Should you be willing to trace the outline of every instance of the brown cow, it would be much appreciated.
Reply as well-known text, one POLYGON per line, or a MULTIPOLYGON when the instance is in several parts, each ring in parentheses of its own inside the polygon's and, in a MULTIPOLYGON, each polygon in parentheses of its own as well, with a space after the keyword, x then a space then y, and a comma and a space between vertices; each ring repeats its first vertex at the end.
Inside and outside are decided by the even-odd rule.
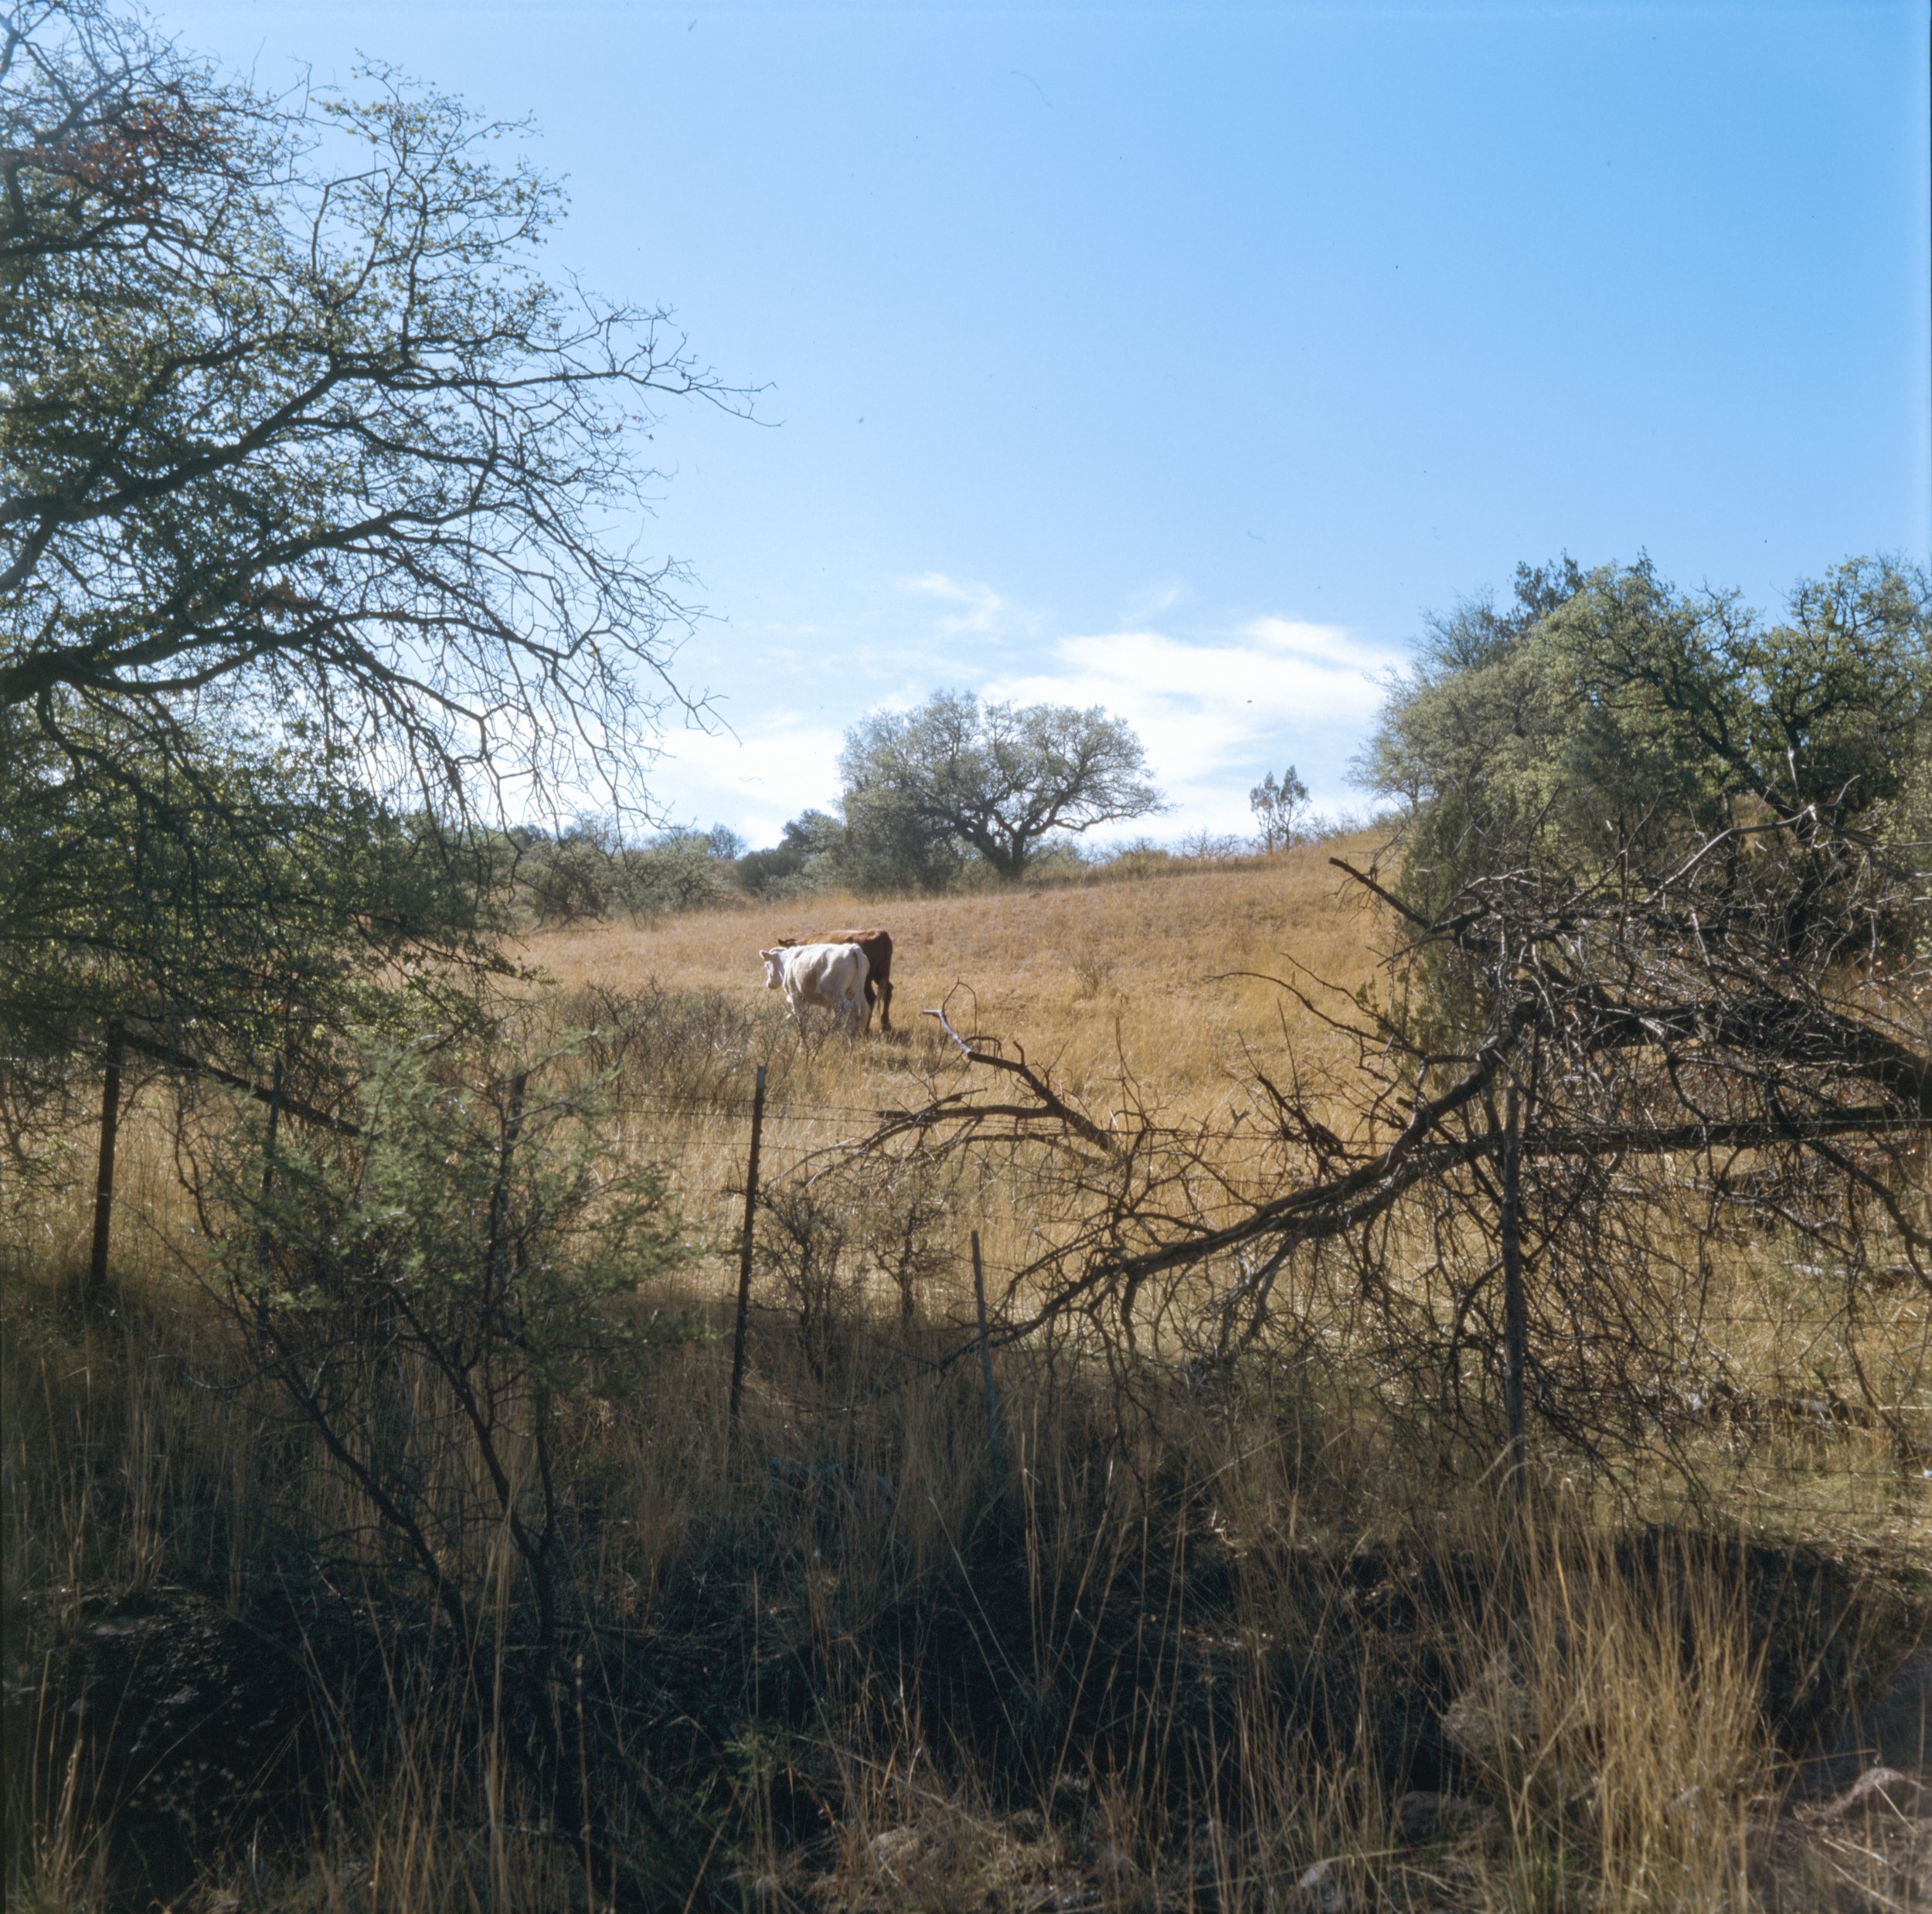
POLYGON ((877 928, 812 934, 808 937, 784 937, 776 940, 774 947, 794 947, 804 943, 850 943, 857 944, 865 954, 870 967, 865 986, 868 1025, 872 1005, 876 1001, 879 1008, 882 1032, 890 1032, 889 1009, 893 993, 890 972, 893 942, 889 932, 877 928))

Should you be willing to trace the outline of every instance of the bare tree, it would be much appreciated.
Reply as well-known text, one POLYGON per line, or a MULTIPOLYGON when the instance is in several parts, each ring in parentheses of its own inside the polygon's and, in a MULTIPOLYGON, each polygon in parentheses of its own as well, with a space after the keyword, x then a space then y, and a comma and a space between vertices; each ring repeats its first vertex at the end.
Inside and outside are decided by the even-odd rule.
MULTIPOLYGON (((1920 1442, 1893 1411, 1926 1377, 1872 1378, 1854 1333, 1871 1280, 1882 1270, 1932 1290, 1932 1232, 1923 1168, 1932 1117, 1932 941, 1926 933, 1924 705, 1917 684, 1925 601, 1890 572, 1852 566, 1799 598, 1791 628, 1756 632, 1723 600, 1712 613, 1665 600, 1648 573, 1578 581, 1551 644, 1558 665, 1600 674, 1597 699, 1632 736, 1584 738, 1602 791, 1628 796, 1581 815, 1588 831, 1552 829, 1543 772, 1532 760, 1512 792, 1470 719, 1486 695, 1520 745, 1525 709, 1546 705, 1556 749, 1573 749, 1577 704, 1523 682, 1532 667, 1500 646, 1477 656, 1506 674, 1487 689, 1445 676, 1422 687, 1451 749, 1434 754, 1423 805, 1383 870, 1337 866, 1387 913, 1389 987, 1358 998, 1287 967, 1274 981, 1357 1045, 1358 1069, 1334 1081, 1304 1081, 1292 1055, 1254 1070, 1243 1124, 1270 1142, 1265 1173, 1230 1171, 1212 1134, 1160 1123, 1127 1093, 1096 1148, 1092 1118, 1042 1093, 997 1124, 950 1091, 881 1127, 874 1148, 1053 1146, 1056 1175, 1036 1205, 1040 1252, 1012 1277, 999 1333, 1012 1337, 1076 1313, 1112 1335, 1162 1316, 1164 1339, 1218 1359, 1259 1337, 1288 1338, 1308 1364, 1343 1362, 1481 1467, 1540 1435, 1613 1472, 1645 1443, 1672 1447, 1720 1406, 1743 1414, 1722 1351, 1704 1331, 1713 1283, 1750 1287, 1792 1260, 1839 1284, 1847 1376, 1831 1413, 1889 1429, 1905 1454, 1920 1442), (1710 767, 1736 759, 1750 775, 1729 792, 1710 767), (1707 614, 1724 643, 1698 644, 1707 614)), ((1546 602, 1505 645, 1552 614, 1546 602)))

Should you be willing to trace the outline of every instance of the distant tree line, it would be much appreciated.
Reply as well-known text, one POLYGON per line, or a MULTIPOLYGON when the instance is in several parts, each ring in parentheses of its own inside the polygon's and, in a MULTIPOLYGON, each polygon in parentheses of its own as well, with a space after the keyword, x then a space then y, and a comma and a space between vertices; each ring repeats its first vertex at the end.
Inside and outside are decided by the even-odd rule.
POLYGON ((982 704, 970 692, 942 691, 910 712, 872 712, 849 732, 839 763, 843 789, 832 810, 808 809, 785 824, 777 844, 754 850, 728 827, 679 826, 630 842, 604 821, 583 821, 556 831, 526 826, 503 835, 502 865, 522 921, 547 928, 610 916, 645 916, 697 909, 747 898, 781 901, 832 892, 883 896, 941 894, 1110 869, 1124 875, 1283 852, 1345 828, 1317 815, 1294 765, 1268 774, 1250 795, 1258 829, 1252 838, 1197 831, 1169 845, 1143 837, 1095 849, 1082 846, 1078 836, 1097 825, 1139 818, 1165 808, 1148 776, 1142 745, 1129 726, 1099 708, 982 704))
POLYGON ((655 916, 703 909, 743 892, 737 862, 744 849, 743 840, 722 824, 706 831, 688 827, 672 828, 635 843, 624 843, 606 823, 585 821, 553 832, 529 826, 505 832, 500 845, 500 868, 505 889, 520 916, 536 928, 553 928, 614 915, 655 916))

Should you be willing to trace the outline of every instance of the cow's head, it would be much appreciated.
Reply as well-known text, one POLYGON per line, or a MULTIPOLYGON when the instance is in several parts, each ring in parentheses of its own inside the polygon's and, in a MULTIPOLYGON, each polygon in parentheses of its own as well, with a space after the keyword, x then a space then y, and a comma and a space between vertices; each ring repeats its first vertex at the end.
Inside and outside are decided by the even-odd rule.
POLYGON ((766 988, 774 990, 781 988, 784 979, 784 949, 783 946, 770 949, 760 950, 759 955, 766 964, 766 988))

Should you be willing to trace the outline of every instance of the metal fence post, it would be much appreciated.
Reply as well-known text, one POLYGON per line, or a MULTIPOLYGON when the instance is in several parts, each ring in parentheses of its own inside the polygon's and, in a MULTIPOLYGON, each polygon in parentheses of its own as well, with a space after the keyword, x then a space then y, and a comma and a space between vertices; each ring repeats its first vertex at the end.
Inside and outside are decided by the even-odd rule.
POLYGON ((121 1073, 123 1045, 121 1026, 117 1020, 108 1025, 100 1135, 97 1186, 89 1277, 90 1294, 97 1297, 104 1290, 107 1280, 111 1236, 116 1147, 121 1103, 121 1073))
POLYGON ((758 1182, 760 1150, 767 1079, 767 1066, 760 1064, 756 1075, 740 1253, 740 1260, 730 1395, 730 1424, 734 1436, 740 1415, 745 1365, 753 1258, 753 1230, 758 1182))

